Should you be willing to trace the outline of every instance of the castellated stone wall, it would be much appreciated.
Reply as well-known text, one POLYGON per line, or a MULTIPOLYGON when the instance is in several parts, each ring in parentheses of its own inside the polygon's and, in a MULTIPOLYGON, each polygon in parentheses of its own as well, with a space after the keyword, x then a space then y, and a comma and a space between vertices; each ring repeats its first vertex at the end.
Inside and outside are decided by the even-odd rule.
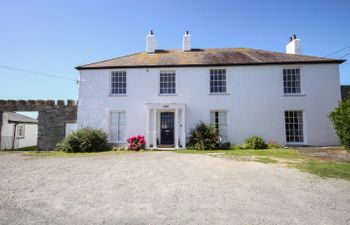
POLYGON ((77 118, 77 105, 74 100, 67 100, 67 103, 63 100, 56 100, 58 101, 50 100, 0 100, 0 138, 1 134, 2 120, 3 119, 2 112, 38 111, 38 149, 43 151, 54 150, 57 143, 62 140, 65 136, 65 123, 72 123, 76 122, 77 118))

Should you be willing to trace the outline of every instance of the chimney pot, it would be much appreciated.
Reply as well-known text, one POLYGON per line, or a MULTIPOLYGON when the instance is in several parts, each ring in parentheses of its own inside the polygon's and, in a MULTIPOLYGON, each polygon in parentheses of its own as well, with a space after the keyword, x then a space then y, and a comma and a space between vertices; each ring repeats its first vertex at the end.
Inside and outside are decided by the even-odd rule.
POLYGON ((301 42, 299 38, 298 40, 295 34, 290 37, 290 42, 287 44, 286 49, 286 53, 291 54, 301 54, 301 42))

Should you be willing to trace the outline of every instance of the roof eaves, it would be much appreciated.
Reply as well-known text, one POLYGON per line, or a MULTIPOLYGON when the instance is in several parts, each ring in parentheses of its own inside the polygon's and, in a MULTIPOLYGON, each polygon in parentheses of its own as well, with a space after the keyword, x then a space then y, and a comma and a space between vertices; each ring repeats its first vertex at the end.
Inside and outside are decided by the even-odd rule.
POLYGON ((75 68, 78 70, 83 70, 104 69, 110 69, 131 68, 154 68, 175 67, 200 67, 221 66, 248 66, 269 65, 294 64, 340 64, 346 61, 347 60, 334 59, 330 60, 325 60, 303 61, 284 61, 268 62, 264 62, 242 63, 233 63, 211 64, 173 64, 153 65, 155 64, 147 65, 131 65, 109 66, 101 66, 89 67, 81 66, 75 68))

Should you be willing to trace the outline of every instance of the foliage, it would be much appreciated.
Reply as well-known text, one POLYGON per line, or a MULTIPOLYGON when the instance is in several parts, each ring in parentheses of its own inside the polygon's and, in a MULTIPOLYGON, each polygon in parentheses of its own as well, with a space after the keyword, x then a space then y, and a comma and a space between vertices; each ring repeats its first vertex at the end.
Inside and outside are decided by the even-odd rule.
POLYGON ((268 149, 277 149, 282 148, 282 145, 277 142, 273 141, 268 141, 267 146, 268 149))
POLYGON ((131 150, 138 151, 145 148, 145 141, 144 136, 140 135, 136 135, 138 136, 133 136, 127 139, 128 144, 129 142, 128 148, 131 150))
POLYGON ((206 124, 203 122, 199 122, 194 128, 190 130, 188 144, 187 142, 187 147, 188 149, 199 150, 207 150, 216 149, 218 146, 219 142, 219 138, 217 130, 213 126, 206 124))
POLYGON ((244 143, 243 146, 245 149, 265 149, 267 148, 267 144, 266 144, 264 139, 260 137, 254 136, 250 136, 252 137, 247 138, 244 143))
POLYGON ((349 151, 350 151, 350 98, 340 103, 339 104, 329 115, 329 117, 336 131, 336 133, 339 139, 341 144, 349 151))
POLYGON ((224 150, 230 150, 231 148, 231 143, 228 141, 224 142, 219 144, 219 149, 224 150))
POLYGON ((98 152, 107 150, 107 135, 104 131, 100 129, 86 128, 82 128, 72 133, 56 145, 58 151, 69 152, 98 152))

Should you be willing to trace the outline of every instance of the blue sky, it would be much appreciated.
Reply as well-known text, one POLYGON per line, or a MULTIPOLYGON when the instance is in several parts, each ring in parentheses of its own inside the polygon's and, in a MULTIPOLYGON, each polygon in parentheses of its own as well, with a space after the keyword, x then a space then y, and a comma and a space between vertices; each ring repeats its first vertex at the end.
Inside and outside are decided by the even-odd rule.
MULTIPOLYGON (((154 30, 159 48, 180 48, 182 36, 185 30, 189 30, 192 35, 192 46, 201 48, 212 47, 247 47, 284 52, 289 36, 295 33, 302 40, 302 54, 322 56, 350 45, 350 0, 316 1, 269 1, 235 1, 231 0, 199 1, 155 1, 151 0, 143 1, 108 1, 104 0, 88 1, 63 0, 59 1, 33 0, 20 1, 14 0, 0 0, 0 99, 78 99, 78 87, 74 81, 52 78, 1 68, 2 65, 77 79, 79 74, 74 68, 75 66, 130 53, 144 51, 145 47, 145 36, 150 29, 154 30)), ((350 62, 340 65, 342 84, 350 84, 350 62)), ((339 57, 350 51, 348 50, 332 56, 339 57)), ((350 60, 350 54, 346 58, 350 60)))

